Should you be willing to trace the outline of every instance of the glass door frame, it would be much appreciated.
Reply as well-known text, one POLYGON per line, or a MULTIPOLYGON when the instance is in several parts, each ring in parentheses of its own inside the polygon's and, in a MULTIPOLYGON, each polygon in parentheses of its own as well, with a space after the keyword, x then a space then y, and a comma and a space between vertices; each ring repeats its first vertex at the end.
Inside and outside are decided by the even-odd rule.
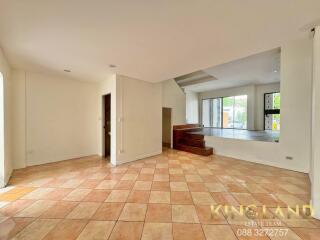
MULTIPOLYGON (((209 100, 220 99, 221 103, 221 107, 220 112, 221 120, 220 127, 214 127, 212 126, 213 124, 211 116, 212 112, 212 101, 210 101, 210 110, 209 114, 210 118, 210 128, 221 129, 230 129, 243 130, 247 130, 248 128, 248 95, 244 94, 242 95, 228 96, 218 97, 208 98, 204 98, 202 99, 201 110, 201 123, 203 126, 203 118, 202 120, 203 112, 203 101, 205 100, 209 100), (234 97, 234 98, 238 96, 246 96, 247 98, 246 110, 247 120, 247 124, 246 128, 224 128, 223 125, 223 118, 224 120, 223 113, 223 98, 234 97)), ((233 122, 234 120, 234 110, 233 112, 233 122)), ((235 100, 234 101, 235 103, 235 100)))

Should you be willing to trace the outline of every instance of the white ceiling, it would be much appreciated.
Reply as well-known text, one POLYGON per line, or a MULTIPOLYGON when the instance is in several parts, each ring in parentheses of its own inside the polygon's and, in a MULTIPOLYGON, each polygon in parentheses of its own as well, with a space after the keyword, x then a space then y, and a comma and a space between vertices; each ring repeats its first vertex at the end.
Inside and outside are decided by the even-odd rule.
POLYGON ((205 72, 210 75, 215 77, 216 80, 185 87, 185 90, 189 91, 200 92, 219 89, 248 85, 253 84, 266 84, 271 83, 280 82, 280 48, 279 48, 257 54, 241 59, 230 62, 213 67, 203 70, 205 72))
POLYGON ((320 17, 320 0, 270 0, 266 1, 248 0, 185 0, 181 1, 175 0, 121 0, 117 1, 101 0, 90 1, 86 0, 0 0, 0 44, 13 67, 34 71, 48 71, 56 73, 63 73, 63 69, 71 69, 69 76, 83 80, 102 80, 110 73, 109 64, 114 64, 118 66, 116 70, 118 73, 148 81, 155 82, 168 79, 198 70, 203 69, 280 46, 283 42, 308 36, 306 32, 301 31, 302 27, 320 17))

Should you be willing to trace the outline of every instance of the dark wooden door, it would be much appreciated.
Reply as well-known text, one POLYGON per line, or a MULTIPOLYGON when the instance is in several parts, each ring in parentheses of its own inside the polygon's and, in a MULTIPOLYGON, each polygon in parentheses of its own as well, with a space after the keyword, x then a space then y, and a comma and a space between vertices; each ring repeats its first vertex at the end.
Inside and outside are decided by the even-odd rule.
POLYGON ((104 126, 105 134, 104 132, 105 140, 105 157, 109 157, 110 156, 111 142, 111 94, 109 94, 104 96, 104 114, 105 112, 104 121, 104 126))

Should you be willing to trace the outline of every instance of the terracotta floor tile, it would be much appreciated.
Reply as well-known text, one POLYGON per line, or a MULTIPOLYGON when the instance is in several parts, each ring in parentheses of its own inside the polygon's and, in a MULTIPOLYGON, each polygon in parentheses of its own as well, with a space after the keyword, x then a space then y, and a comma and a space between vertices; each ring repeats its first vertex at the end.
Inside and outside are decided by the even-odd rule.
POLYGON ((172 232, 172 224, 170 223, 145 223, 144 226, 141 240, 171 240, 173 239, 172 232))
POLYGON ((123 209, 121 215, 120 213, 119 221, 144 221, 147 209, 147 204, 130 203, 126 203, 123 209))
POLYGON ((78 202, 70 202, 64 201, 60 201, 58 202, 40 215, 41 218, 65 218, 78 204, 78 202))
POLYGON ((279 184, 279 186, 287 191, 292 194, 306 194, 308 193, 307 189, 305 189, 296 185, 288 183, 286 184, 279 184))
POLYGON ((203 182, 202 178, 200 177, 202 176, 197 175, 193 174, 195 175, 187 175, 189 174, 185 175, 186 181, 189 182, 203 182))
POLYGON ((83 179, 71 179, 65 182, 65 183, 61 185, 61 188, 76 188, 80 185, 86 180, 83 179))
POLYGON ((56 200, 60 200, 67 196, 72 190, 72 189, 59 188, 55 188, 54 190, 43 196, 43 199, 56 200))
POLYGON ((152 182, 153 181, 136 181, 133 188, 135 190, 151 190, 152 182))
POLYGON ((290 194, 274 194, 279 200, 287 205, 292 206, 308 204, 309 203, 306 203, 302 200, 297 197, 294 196, 290 194))
POLYGON ((258 206, 262 205, 259 201, 254 198, 252 194, 246 193, 234 193, 232 194, 240 204, 245 206, 252 205, 253 205, 253 204, 258 206))
POLYGON ((268 207, 274 207, 281 206, 285 206, 285 204, 276 198, 273 194, 259 193, 253 193, 252 196, 262 204, 268 207))
POLYGON ((104 202, 107 198, 111 192, 111 190, 93 190, 87 195, 86 195, 84 199, 83 200, 83 201, 90 202, 104 202))
POLYGON ((118 182, 113 189, 118 190, 131 190, 133 188, 135 181, 129 180, 122 180, 118 182))
POLYGON ((171 194, 171 204, 193 204, 193 202, 190 192, 176 192, 172 191, 171 194))
POLYGON ((156 181, 165 182, 169 181, 169 174, 154 174, 154 177, 153 181, 156 181))
POLYGON ((127 200, 127 202, 136 203, 147 203, 149 202, 150 192, 151 191, 142 191, 138 190, 136 191, 132 191, 129 196, 127 200))
POLYGON ((15 215, 15 214, 29 206, 33 203, 34 203, 34 200, 17 200, 1 208, 0 209, 0 214, 4 215, 5 216, 11 216, 15 215))
POLYGON ((171 222, 172 218, 172 210, 171 205, 167 204, 149 204, 147 210, 145 221, 148 222, 171 222))
POLYGON ((2 240, 6 239, 10 239, 13 237, 24 228, 36 219, 32 218, 10 218, 5 221, 1 223, 0 224, 0 230, 1 228, 0 235, 0 239, 2 240))
POLYGON ((185 182, 185 178, 184 175, 169 175, 169 178, 170 182, 185 182))
POLYGON ((228 183, 224 184, 224 185, 228 192, 235 193, 248 193, 248 190, 244 187, 239 184, 231 183, 228 183))
POLYGON ((124 206, 124 203, 102 203, 102 205, 101 205, 93 216, 92 219, 97 220, 111 221, 112 220, 118 220, 119 217, 122 210, 124 206))
POLYGON ((88 179, 82 183, 79 187, 80 188, 84 188, 93 189, 97 187, 102 181, 97 179, 88 179))
POLYGON ((44 196, 48 194, 54 190, 54 188, 39 188, 23 196, 21 199, 33 199, 37 200, 40 199, 44 199, 44 196))
POLYGON ((217 204, 226 205, 238 206, 239 204, 237 200, 229 193, 217 192, 212 192, 211 194, 213 198, 217 204))
POLYGON ((117 185, 118 181, 116 180, 103 180, 103 181, 99 183, 99 185, 95 188, 98 189, 112 189, 117 185))
POLYGON ((191 192, 191 194, 194 204, 205 205, 215 204, 215 202, 210 193, 208 192, 191 192))
POLYGON ((242 185, 247 188, 249 192, 254 193, 268 193, 268 191, 261 186, 261 185, 253 183, 246 183, 242 185))
POLYGON ((203 225, 203 230, 207 240, 237 240, 237 238, 232 230, 230 226, 226 225, 203 225))
POLYGON ((66 197, 63 198, 64 201, 81 201, 93 190, 89 189, 74 189, 73 191, 69 193, 66 197))
POLYGON ((300 228, 292 228, 292 229, 298 236, 304 240, 318 240, 320 235, 320 229, 316 229, 300 228))
POLYGON ((172 220, 173 222, 188 223, 199 223, 199 221, 194 205, 172 205, 172 220))
POLYGON ((174 240, 203 240, 201 239, 205 240, 205 236, 204 236, 202 228, 200 224, 187 224, 177 223, 173 223, 173 232, 174 240))
POLYGON ((95 213, 100 206, 101 205, 100 203, 90 202, 82 202, 76 206, 66 217, 66 218, 71 219, 90 219, 95 213))
POLYGON ((216 205, 213 206, 213 209, 211 205, 197 205, 196 207, 196 211, 200 221, 203 224, 227 224, 227 222, 223 214, 223 207, 220 208, 216 205))
POLYGON ((170 203, 170 192, 160 191, 151 191, 150 196, 149 203, 170 203))
POLYGON ((50 240, 65 239, 72 240, 77 238, 80 233, 84 228, 87 222, 83 220, 71 220, 67 219, 58 223, 58 225, 45 236, 44 240, 50 240))
POLYGON ((219 183, 205 183, 205 185, 210 192, 227 192, 227 190, 223 184, 219 183))
POLYGON ((172 175, 183 175, 183 170, 180 168, 170 168, 169 170, 169 174, 172 175))
POLYGON ((152 183, 152 187, 151 190, 154 191, 170 191, 170 186, 169 182, 162 182, 156 181, 152 183))
POLYGON ((187 183, 189 190, 189 191, 194 192, 207 192, 208 190, 208 189, 205 185, 204 183, 200 182, 189 182, 187 183))
POLYGON ((55 178, 57 179, 54 179, 43 185, 43 187, 47 187, 51 188, 49 187, 56 188, 61 187, 66 181, 65 179, 55 178))
POLYGON ((122 178, 124 174, 120 173, 114 173, 110 174, 106 176, 105 176, 104 180, 113 180, 118 181, 122 179, 120 178, 122 178))
POLYGON ((61 219, 38 219, 29 225, 16 235, 15 239, 22 239, 29 240, 27 239, 39 240, 43 239, 43 237, 47 234, 57 225, 60 220, 61 219))
POLYGON ((38 200, 26 208, 19 212, 14 216, 19 217, 39 217, 42 213, 46 211, 56 203, 55 201, 47 200, 38 200))
POLYGON ((0 194, 0 201, 13 201, 18 199, 25 195, 34 190, 34 188, 28 187, 18 187, 2 194, 0 194))
POLYGON ((104 239, 108 239, 115 224, 115 222, 113 221, 90 221, 86 226, 77 239, 78 240, 93 240, 104 239))
POLYGON ((118 221, 115 226, 113 230, 109 239, 110 240, 137 240, 141 239, 143 227, 144 224, 141 222, 124 222, 118 221))
POLYGON ((188 186, 186 182, 170 182, 170 187, 171 191, 189 191, 188 186))
POLYGON ((105 201, 106 202, 126 202, 127 199, 129 195, 130 191, 128 190, 112 190, 111 192, 105 201))
POLYGON ((154 174, 139 174, 137 179, 135 180, 140 181, 153 181, 154 176, 152 175, 154 174))
POLYGON ((153 168, 142 168, 140 173, 143 174, 152 174, 153 176, 155 169, 153 168))
POLYGON ((126 173, 126 175, 125 173, 121 179, 122 180, 133 180, 133 181, 137 179, 138 175, 137 173, 126 173))

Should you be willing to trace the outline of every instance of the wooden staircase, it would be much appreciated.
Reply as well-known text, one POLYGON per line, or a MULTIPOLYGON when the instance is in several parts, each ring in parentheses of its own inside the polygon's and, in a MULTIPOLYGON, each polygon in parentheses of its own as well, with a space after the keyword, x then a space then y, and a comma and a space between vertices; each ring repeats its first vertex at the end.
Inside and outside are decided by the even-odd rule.
POLYGON ((198 124, 188 124, 184 125, 177 125, 173 126, 173 148, 179 150, 185 151, 204 156, 209 156, 213 154, 213 148, 209 147, 206 147, 205 144, 204 135, 200 134, 193 133, 193 132, 201 130, 201 126, 198 124))

